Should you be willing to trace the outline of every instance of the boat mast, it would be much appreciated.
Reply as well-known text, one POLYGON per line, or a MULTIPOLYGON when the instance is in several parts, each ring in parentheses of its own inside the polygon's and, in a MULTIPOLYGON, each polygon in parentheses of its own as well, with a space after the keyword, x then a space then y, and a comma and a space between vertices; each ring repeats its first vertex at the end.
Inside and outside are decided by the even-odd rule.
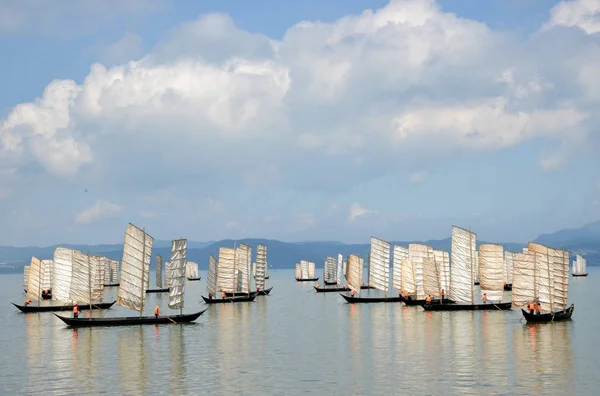
POLYGON ((89 296, 89 301, 90 307, 89 305, 90 313, 90 319, 92 316, 92 286, 91 267, 90 259, 89 250, 87 255, 88 269, 88 276, 89 296))
POLYGON ((233 296, 235 296, 235 294, 237 291, 239 285, 237 285, 237 279, 238 281, 237 273, 236 258, 237 250, 236 245, 236 241, 234 241, 234 251, 233 280, 233 296))
POLYGON ((550 307, 550 312, 552 313, 554 312, 553 305, 553 295, 554 291, 552 290, 551 289, 551 285, 553 290, 553 284, 551 284, 550 271, 550 266, 549 249, 550 249, 548 245, 546 245, 547 266, 548 280, 549 293, 550 307))
POLYGON ((472 236, 471 227, 469 227, 469 241, 470 261, 470 265, 471 277, 470 281, 471 293, 471 304, 474 304, 474 283, 473 262, 473 255, 472 240, 472 236))
POLYGON ((41 292, 41 287, 42 281, 41 274, 42 262, 41 260, 37 260, 39 261, 38 270, 38 308, 40 305, 40 300, 42 299, 41 292))
POLYGON ((146 237, 145 228, 144 226, 142 230, 143 232, 143 238, 142 259, 141 274, 142 272, 141 283, 141 291, 140 318, 142 318, 144 306, 144 298, 145 292, 144 288, 145 284, 145 241, 146 237))

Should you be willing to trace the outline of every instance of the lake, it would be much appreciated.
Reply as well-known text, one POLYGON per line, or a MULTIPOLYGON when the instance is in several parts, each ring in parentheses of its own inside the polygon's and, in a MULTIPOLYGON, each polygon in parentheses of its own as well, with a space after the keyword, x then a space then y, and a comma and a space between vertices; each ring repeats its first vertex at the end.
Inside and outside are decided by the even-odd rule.
MULTIPOLYGON (((594 314, 593 286, 600 275, 598 268, 588 266, 588 278, 570 278, 569 301, 576 305, 572 321, 533 325, 526 324, 519 309, 490 312, 426 312, 420 307, 408 307, 400 303, 349 305, 336 293, 315 293, 311 283, 296 283, 293 270, 271 270, 267 286, 274 286, 270 296, 258 296, 253 303, 205 305, 200 294, 206 295, 206 272, 201 272, 202 281, 187 283, 184 313, 209 308, 194 324, 70 329, 51 313, 22 314, 9 302, 24 303, 22 275, 0 275, 0 314, 3 320, 1 329, 0 388, 2 394, 101 394, 199 394, 290 395, 306 393, 355 395, 378 394, 461 395, 498 394, 597 395, 600 380, 594 378, 600 361, 600 322, 594 314)), ((150 315, 157 303, 162 313, 175 312, 167 307, 168 294, 150 294, 145 313, 150 315)), ((138 313, 115 305, 111 310, 93 312, 94 316, 133 316, 138 313)), ((106 288, 105 301, 116 299, 117 288, 106 288)))

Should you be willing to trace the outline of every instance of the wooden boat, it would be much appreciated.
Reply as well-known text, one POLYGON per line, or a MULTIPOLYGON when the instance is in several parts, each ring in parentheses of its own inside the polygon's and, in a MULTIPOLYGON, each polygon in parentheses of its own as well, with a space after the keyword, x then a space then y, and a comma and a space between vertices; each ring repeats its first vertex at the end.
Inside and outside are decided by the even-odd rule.
POLYGON ((314 282, 319 280, 319 277, 315 277, 313 278, 296 278, 296 281, 299 282, 314 282))
POLYGON ((532 314, 522 309, 523 315, 528 323, 542 323, 553 322, 557 321, 570 320, 574 309, 574 304, 571 304, 571 306, 565 310, 553 312, 553 313, 532 314))
POLYGON ((116 287, 120 286, 120 283, 112 283, 108 284, 104 284, 104 287, 116 287))
POLYGON ((207 310, 207 309, 198 312, 189 314, 169 315, 156 317, 154 316, 130 317, 86 318, 78 318, 76 319, 53 314, 60 319, 70 327, 85 327, 108 326, 138 325, 149 324, 177 324, 193 322, 207 310))
POLYGON ((507 291, 511 291, 512 289, 512 284, 507 284, 503 286, 504 290, 507 291))
POLYGON ((573 261, 573 265, 572 276, 577 277, 585 277, 588 275, 586 265, 586 259, 581 256, 582 255, 577 254, 575 259, 577 260, 573 261))
POLYGON ((51 289, 47 290, 42 291, 42 299, 48 300, 52 299, 52 293, 51 289))
POLYGON ((198 264, 194 262, 187 262, 186 267, 186 276, 188 281, 197 281, 201 279, 198 272, 198 264))
POLYGON ((346 287, 347 288, 341 287, 321 287, 313 286, 316 292, 320 293, 333 292, 337 292, 350 291, 350 288, 346 287))
MULTIPOLYGON (((427 303, 425 299, 406 299, 402 297, 405 304, 405 305, 410 306, 421 306, 427 303)), ((432 304, 455 304, 456 302, 452 300, 445 298, 444 298, 442 302, 440 299, 432 299, 432 304)))
MULTIPOLYGON (((11 303, 16 307, 23 313, 48 312, 59 311, 72 311, 74 304, 62 305, 43 305, 39 306, 27 305, 22 305, 11 303)), ((116 301, 108 302, 96 303, 92 304, 92 309, 109 309, 114 305, 116 301)), ((81 311, 90 309, 90 304, 79 304, 78 309, 81 311)))
POLYGON ((264 277, 266 278, 264 279, 270 279, 270 276, 268 275, 264 277))
POLYGON ((248 295, 237 297, 218 298, 208 298, 204 296, 202 296, 203 299, 205 303, 209 304, 226 303, 249 302, 251 302, 255 300, 256 296, 256 294, 248 296, 248 295))
POLYGON ((255 285, 258 290, 257 295, 268 295, 273 287, 267 288, 266 285, 268 263, 267 258, 267 246, 262 244, 257 245, 256 259, 256 263, 254 263, 254 273, 255 285))
POLYGON ((169 292, 169 288, 162 288, 160 289, 148 289, 144 292, 149 293, 164 293, 169 292))
MULTIPOLYGON (((163 288, 163 260, 162 256, 157 254, 155 262, 155 280, 157 288, 155 289, 146 289, 146 293, 165 293, 169 292, 169 287, 163 288)), ((164 271, 164 275, 167 286, 169 284, 168 275, 168 271, 164 271)), ((166 267, 166 262, 165 265, 166 267)))
POLYGON ((201 277, 196 277, 198 278, 187 278, 188 281, 197 281, 201 280, 201 277))
POLYGON ((273 287, 268 288, 263 290, 253 291, 249 293, 237 292, 234 293, 228 292, 225 293, 226 297, 231 297, 248 296, 248 294, 253 295, 268 295, 271 291, 273 287))
POLYGON ((348 303, 376 303, 399 302, 403 302, 403 298, 401 296, 387 297, 367 297, 369 298, 361 297, 355 297, 350 295, 340 294, 348 303))
POLYGON ((325 280, 324 283, 324 284, 328 286, 335 285, 338 283, 334 280, 330 281, 325 280))
POLYGON ((498 310, 511 310, 511 302, 503 303, 495 303, 489 302, 486 304, 424 304, 422 306, 425 311, 462 311, 485 310, 491 311, 498 310))
POLYGON ((313 282, 317 281, 320 277, 315 276, 315 263, 304 260, 301 260, 300 264, 296 264, 296 269, 295 278, 297 282, 313 282))

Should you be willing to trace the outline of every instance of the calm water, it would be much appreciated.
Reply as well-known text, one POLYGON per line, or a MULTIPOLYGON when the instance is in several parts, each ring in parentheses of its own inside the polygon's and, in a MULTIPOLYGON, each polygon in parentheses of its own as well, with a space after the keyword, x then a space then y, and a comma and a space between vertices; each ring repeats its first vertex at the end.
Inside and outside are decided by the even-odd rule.
MULTIPOLYGON (((600 362, 600 323, 595 316, 593 286, 600 274, 596 268, 590 268, 588 278, 571 278, 569 300, 576 305, 573 321, 541 325, 526 325, 517 309, 507 312, 424 312, 422 308, 393 304, 349 305, 336 293, 316 294, 310 283, 295 283, 293 270, 272 271, 268 286, 275 286, 269 297, 257 297, 254 303, 214 305, 192 325, 139 326, 71 330, 50 313, 21 314, 9 301, 24 302, 21 274, 0 276, 1 318, 0 394, 42 393, 47 394, 84 393, 141 394, 255 394, 286 395, 313 392, 350 395, 393 394, 447 395, 456 394, 519 394, 598 395, 597 367, 600 362)), ((205 271, 200 282, 187 283, 185 312, 205 309, 199 294, 205 294, 205 271)), ((156 302, 164 313, 169 312, 166 294, 150 295, 146 311, 150 315, 156 302)), ((112 310, 94 312, 94 316, 104 314, 108 316, 135 315, 133 311, 115 306, 112 310)), ((109 288, 106 300, 116 299, 117 288, 109 288)))

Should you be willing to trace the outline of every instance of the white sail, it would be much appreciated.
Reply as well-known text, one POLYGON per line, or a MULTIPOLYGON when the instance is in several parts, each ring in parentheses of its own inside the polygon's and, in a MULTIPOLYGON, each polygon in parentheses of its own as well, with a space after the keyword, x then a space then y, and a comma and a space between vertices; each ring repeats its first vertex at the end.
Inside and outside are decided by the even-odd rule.
POLYGON ((423 257, 422 262, 423 286, 424 294, 436 298, 440 298, 441 286, 438 270, 438 266, 436 264, 436 260, 429 257, 423 257))
POLYGON ((43 261, 44 273, 42 285, 43 290, 47 290, 51 289, 52 285, 53 262, 53 260, 41 260, 43 261))
POLYGON ((474 264, 474 260, 476 248, 476 234, 472 232, 456 226, 452 226, 451 262, 450 285, 450 293, 449 298, 455 301, 473 304, 474 264))
POLYGON ((553 261, 554 275, 553 300, 554 308, 556 310, 563 310, 567 308, 568 287, 569 279, 569 252, 561 249, 551 249, 551 260, 553 261))
POLYGON ((52 295, 52 300, 65 302, 70 301, 70 293, 72 274, 72 270, 73 250, 68 248, 59 247, 55 249, 53 261, 52 295))
POLYGON ((155 272, 156 284, 157 288, 163 289, 163 275, 162 273, 163 259, 161 255, 156 255, 155 272))
POLYGON ((576 254, 576 259, 573 263, 573 274, 576 275, 583 275, 587 273, 586 262, 585 258, 583 258, 580 254, 576 254))
POLYGON ((104 300, 104 290, 105 268, 104 264, 100 261, 101 257, 96 256, 92 256, 90 259, 91 281, 91 302, 100 302, 104 300))
POLYGON ((234 283, 234 276, 235 264, 234 260, 235 254, 235 249, 222 247, 219 250, 218 264, 217 271, 217 290, 222 291, 228 293, 233 293, 235 284, 234 283))
POLYGON ((474 283, 479 283, 480 281, 479 259, 479 251, 477 250, 475 250, 474 255, 474 279, 474 283))
POLYGON ((535 255, 536 274, 537 297, 541 306, 541 310, 551 312, 553 311, 553 298, 554 270, 553 265, 550 259, 549 249, 545 246, 535 243, 530 242, 528 248, 531 253, 535 255))
POLYGON ((263 290, 265 289, 265 282, 267 262, 267 245, 258 244, 256 252, 255 275, 255 284, 258 289, 263 290))
POLYGON ((450 283, 450 260, 449 253, 445 251, 438 250, 434 250, 434 256, 436 264, 438 268, 438 272, 441 290, 442 288, 447 295, 449 289, 450 283))
POLYGON ((295 278, 298 279, 302 279, 302 268, 300 263, 296 263, 295 272, 295 278))
POLYGON ((514 254, 516 253, 505 251, 504 254, 504 264, 505 276, 504 274, 505 282, 509 285, 513 283, 513 276, 514 258, 514 254))
POLYGON ((390 256, 391 247, 390 243, 375 237, 371 237, 371 241, 369 257, 369 265, 368 269, 369 273, 368 278, 369 282, 369 286, 382 291, 387 294, 389 287, 389 278, 390 256))
POLYGON ((172 282, 170 278, 171 271, 170 270, 171 266, 171 262, 170 261, 166 261, 165 263, 164 261, 164 276, 165 288, 169 288, 172 282))
POLYGON ((527 254, 529 250, 527 247, 523 247, 525 248, 522 248, 522 252, 525 254, 527 254))
POLYGON ((305 260, 301 260, 300 264, 301 268, 301 279, 305 279, 309 278, 309 262, 305 260))
POLYGON ((479 269, 480 289, 482 296, 486 293, 489 301, 501 301, 503 297, 505 273, 504 268, 504 249, 502 245, 492 244, 480 244, 479 249, 479 269))
POLYGON ((415 270, 413 261, 408 258, 401 258, 401 274, 402 272, 401 281, 401 290, 407 293, 411 296, 416 296, 417 291, 415 277, 415 270))
POLYGON ((184 269, 186 278, 195 279, 199 277, 198 264, 190 261, 185 264, 185 269, 184 269))
POLYGON ((153 243, 153 238, 144 231, 130 223, 127 228, 125 235, 123 255, 121 263, 120 283, 117 300, 117 305, 143 312, 145 293, 146 289, 149 284, 149 277, 151 256, 153 243))
POLYGON ((513 308, 525 306, 534 301, 535 297, 535 258, 534 254, 524 253, 516 253, 513 257, 512 295, 512 306, 513 308))
POLYGON ((23 284, 25 289, 29 288, 28 287, 29 278, 30 266, 28 265, 26 266, 24 266, 24 282, 23 284))
POLYGON ((42 299, 42 287, 44 272, 44 263, 36 257, 32 257, 30 265, 30 269, 28 281, 27 294, 29 298, 35 299, 39 300, 42 299))
POLYGON ((217 261, 211 254, 209 257, 208 271, 207 278, 207 291, 214 296, 216 296, 217 288, 217 270, 218 266, 217 261))
POLYGON ((118 283, 119 269, 119 261, 117 260, 112 260, 111 258, 110 263, 111 273, 110 282, 111 284, 118 283))
POLYGON ((73 251, 72 277, 70 295, 70 300, 75 303, 86 304, 95 301, 101 301, 103 297, 103 288, 98 287, 98 283, 103 283, 103 278, 101 278, 102 271, 100 269, 100 258, 96 256, 90 256, 79 251, 73 251))
POLYGON ((240 244, 236 249, 236 269, 238 273, 238 277, 236 283, 236 291, 243 293, 250 293, 250 277, 251 247, 244 244, 240 244))
MULTIPOLYGON (((180 239, 176 240, 172 240, 171 251, 171 264, 169 269, 171 282, 169 289, 169 299, 168 306, 173 309, 182 309, 184 306, 184 297, 186 273, 187 243, 187 239, 180 239)), ((197 264, 193 263, 196 267, 196 278, 197 276, 197 264)))
POLYGON ((346 277, 348 281, 348 285, 350 289, 355 291, 356 294, 360 294, 362 279, 362 272, 364 264, 364 260, 361 258, 351 253, 347 258, 347 273, 346 277))
POLYGON ((327 257, 324 263, 323 280, 326 281, 330 282, 334 282, 336 278, 336 260, 334 257, 328 256, 330 257, 327 257))
POLYGON ((426 296, 423 285, 423 259, 430 257, 430 247, 426 245, 420 244, 409 244, 408 251, 409 249, 409 258, 412 262, 414 267, 414 276, 416 287, 417 296, 415 297, 418 299, 425 299, 426 296))
POLYGON ((111 261, 109 258, 105 257, 99 257, 100 262, 103 267, 103 276, 104 274, 103 283, 106 284, 110 284, 111 282, 111 261))
POLYGON ((252 276, 255 277, 256 277, 256 262, 253 262, 252 265, 252 276))
POLYGON ((308 278, 315 278, 315 263, 313 262, 309 262, 308 265, 308 278))
POLYGON ((336 277, 337 285, 341 287, 343 283, 343 258, 342 254, 338 254, 337 258, 336 277))

